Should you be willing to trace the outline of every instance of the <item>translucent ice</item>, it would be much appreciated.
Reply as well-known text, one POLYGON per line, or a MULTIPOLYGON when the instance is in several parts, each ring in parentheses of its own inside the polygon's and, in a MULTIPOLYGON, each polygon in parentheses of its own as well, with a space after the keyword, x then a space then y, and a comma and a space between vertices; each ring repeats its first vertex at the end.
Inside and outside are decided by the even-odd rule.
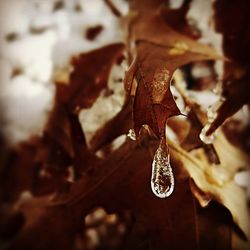
POLYGON ((172 169, 170 163, 170 157, 168 148, 164 139, 163 139, 155 153, 152 165, 151 187, 152 191, 157 197, 161 198, 165 198, 171 195, 174 189, 174 178, 172 169))

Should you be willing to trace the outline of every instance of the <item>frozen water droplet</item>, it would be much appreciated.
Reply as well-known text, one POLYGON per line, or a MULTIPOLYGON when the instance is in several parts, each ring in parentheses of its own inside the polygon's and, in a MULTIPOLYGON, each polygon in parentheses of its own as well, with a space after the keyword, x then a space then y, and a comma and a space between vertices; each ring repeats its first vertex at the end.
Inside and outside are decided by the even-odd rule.
POLYGON ((152 191, 157 197, 161 198, 165 198, 171 195, 174 189, 174 178, 172 169, 170 163, 170 157, 168 148, 164 139, 163 138, 158 148, 155 153, 152 165, 151 187, 152 191))
POLYGON ((206 135, 206 133, 210 126, 210 123, 206 125, 205 126, 202 130, 199 136, 201 140, 202 141, 206 144, 212 144, 214 142, 215 136, 213 132, 211 135, 206 135))
POLYGON ((222 96, 219 100, 212 105, 208 107, 207 112, 208 122, 204 127, 201 132, 199 136, 200 136, 200 138, 205 144, 209 144, 213 143, 213 142, 215 138, 215 132, 209 135, 207 135, 207 131, 208 131, 211 125, 217 117, 218 115, 218 110, 224 101, 224 99, 222 96))
POLYGON ((136 140, 136 136, 135 131, 134 129, 129 129, 129 131, 127 135, 130 139, 135 141, 136 140))

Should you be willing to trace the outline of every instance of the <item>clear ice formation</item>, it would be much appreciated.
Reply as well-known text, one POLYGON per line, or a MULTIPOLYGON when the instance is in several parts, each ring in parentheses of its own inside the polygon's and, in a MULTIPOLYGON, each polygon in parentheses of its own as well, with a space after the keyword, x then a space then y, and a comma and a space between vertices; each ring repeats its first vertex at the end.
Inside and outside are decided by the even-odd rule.
POLYGON ((168 147, 166 143, 165 139, 162 139, 158 148, 155 153, 152 165, 151 187, 152 191, 156 196, 160 198, 164 198, 168 197, 173 193, 174 189, 174 177, 171 165, 170 164, 170 157, 168 147))
POLYGON ((135 131, 134 129, 129 129, 129 131, 127 135, 130 139, 135 141, 136 140, 136 136, 135 131))

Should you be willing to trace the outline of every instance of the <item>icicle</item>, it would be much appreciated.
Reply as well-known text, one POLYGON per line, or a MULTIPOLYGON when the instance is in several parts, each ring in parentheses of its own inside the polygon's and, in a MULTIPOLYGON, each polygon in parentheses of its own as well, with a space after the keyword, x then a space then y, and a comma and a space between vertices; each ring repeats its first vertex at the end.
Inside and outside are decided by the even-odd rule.
POLYGON ((170 163, 170 157, 168 148, 166 144, 165 139, 162 139, 158 148, 155 153, 152 165, 151 187, 152 191, 157 197, 161 198, 165 198, 171 195, 174 189, 174 178, 172 170, 170 163))
POLYGON ((210 144, 214 142, 215 137, 215 133, 213 133, 209 135, 206 134, 214 120, 217 118, 217 112, 219 108, 224 101, 224 99, 222 96, 219 100, 207 109, 208 122, 207 123, 202 130, 199 136, 200 136, 200 139, 206 144, 210 144))
POLYGON ((207 135, 206 134, 208 130, 210 127, 211 123, 207 123, 209 124, 206 124, 204 128, 202 130, 199 136, 202 142, 204 142, 206 144, 212 144, 214 141, 215 137, 214 133, 210 134, 209 136, 207 135))
POLYGON ((134 129, 129 129, 129 130, 127 135, 130 139, 135 141, 136 140, 136 136, 135 131, 134 129))

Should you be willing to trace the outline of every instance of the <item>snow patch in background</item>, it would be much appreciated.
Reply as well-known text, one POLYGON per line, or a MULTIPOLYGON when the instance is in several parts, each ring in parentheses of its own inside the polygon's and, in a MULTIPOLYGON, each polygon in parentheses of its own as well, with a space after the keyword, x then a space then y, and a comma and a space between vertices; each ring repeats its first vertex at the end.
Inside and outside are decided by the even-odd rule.
POLYGON ((120 80, 124 78, 125 72, 125 67, 116 65, 115 64, 112 68, 108 83, 108 91, 112 94, 106 95, 105 90, 104 90, 96 101, 90 109, 83 109, 80 113, 79 118, 83 128, 86 138, 87 143, 89 142, 97 129, 101 128, 104 124, 118 113, 121 109, 124 102, 125 96, 123 82, 120 80))
MULTIPOLYGON (((0 84, 1 89, 0 95, 2 130, 9 143, 16 143, 28 139, 31 135, 41 133, 46 122, 48 114, 52 107, 53 103, 55 88, 52 81, 53 73, 58 70, 67 68, 70 60, 73 55, 91 50, 108 44, 124 40, 124 36, 118 20, 111 12, 104 2, 99 0, 67 0, 63 1, 47 0, 10 0, 8 1, 0 1, 0 84), (101 24, 104 28, 95 41, 88 41, 85 37, 87 28, 95 26, 101 24)), ((126 2, 121 0, 112 1, 124 15, 128 12, 128 6, 126 2)), ((112 105, 121 102, 113 95, 111 104, 107 104, 109 109, 112 105)), ((114 92, 117 96, 122 96, 116 92, 121 92, 121 87, 115 87, 114 92)))

